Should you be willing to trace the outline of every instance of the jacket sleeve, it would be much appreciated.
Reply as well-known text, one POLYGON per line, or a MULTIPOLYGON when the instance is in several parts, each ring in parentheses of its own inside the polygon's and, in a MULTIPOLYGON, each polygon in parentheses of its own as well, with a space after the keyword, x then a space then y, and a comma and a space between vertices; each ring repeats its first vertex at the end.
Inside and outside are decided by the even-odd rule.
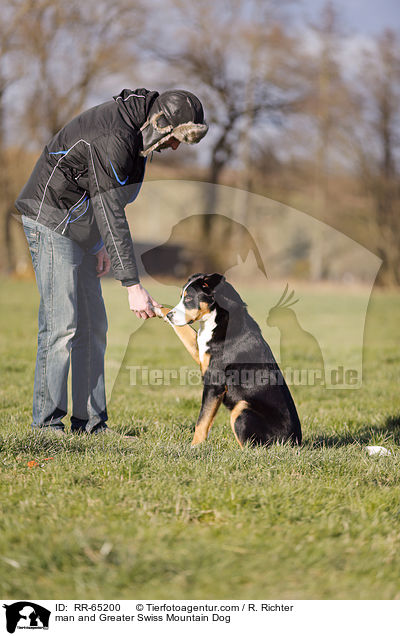
POLYGON ((114 277, 124 285, 132 285, 139 282, 139 278, 131 235, 124 208, 129 201, 132 188, 129 184, 129 177, 134 171, 134 148, 130 149, 127 143, 113 135, 105 135, 94 140, 89 146, 88 169, 90 196, 96 221, 100 234, 110 258, 114 277))

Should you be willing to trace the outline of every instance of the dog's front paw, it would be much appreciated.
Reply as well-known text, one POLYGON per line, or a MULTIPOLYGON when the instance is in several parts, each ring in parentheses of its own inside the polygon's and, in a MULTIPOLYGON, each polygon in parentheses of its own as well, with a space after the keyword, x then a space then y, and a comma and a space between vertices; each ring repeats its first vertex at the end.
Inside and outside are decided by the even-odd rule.
POLYGON ((198 437, 195 436, 192 441, 191 443, 191 447, 194 447, 206 441, 206 438, 202 438, 198 437))
POLYGON ((153 310, 157 317, 161 318, 162 319, 166 322, 169 322, 166 316, 169 313, 170 309, 165 307, 157 307, 153 306, 153 310))

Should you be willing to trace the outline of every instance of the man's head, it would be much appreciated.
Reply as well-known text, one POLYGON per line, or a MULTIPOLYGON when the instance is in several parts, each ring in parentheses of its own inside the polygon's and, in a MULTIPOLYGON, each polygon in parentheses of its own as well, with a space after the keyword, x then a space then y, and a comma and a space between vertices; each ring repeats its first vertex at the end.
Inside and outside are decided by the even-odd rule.
POLYGON ((203 108, 201 102, 194 94, 183 90, 171 90, 163 93, 157 97, 151 107, 146 121, 141 128, 143 140, 143 149, 140 154, 146 158, 153 151, 169 147, 176 149, 181 142, 191 144, 198 143, 207 133, 208 127, 205 122, 203 108))
POLYGON ((179 141, 174 137, 170 137, 167 141, 163 142, 162 145, 157 148, 157 151, 160 151, 164 149, 171 148, 172 150, 176 150, 179 146, 181 142, 179 141))

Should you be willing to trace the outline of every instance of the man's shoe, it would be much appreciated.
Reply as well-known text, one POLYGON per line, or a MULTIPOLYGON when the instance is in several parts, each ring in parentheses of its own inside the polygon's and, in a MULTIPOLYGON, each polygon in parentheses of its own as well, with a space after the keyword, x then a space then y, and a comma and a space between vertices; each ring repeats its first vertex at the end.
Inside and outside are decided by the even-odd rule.
POLYGON ((86 429, 82 427, 76 428, 72 428, 71 426, 71 434, 76 435, 82 435, 87 434, 86 429))
POLYGON ((127 439, 132 439, 133 437, 134 436, 125 435, 111 429, 105 425, 104 424, 100 424, 96 426, 95 426, 93 430, 92 429, 91 434, 95 435, 99 435, 103 436, 104 435, 108 437, 122 438, 127 439))
POLYGON ((121 434, 107 427, 106 423, 98 423, 91 431, 87 431, 84 427, 79 427, 71 428, 71 432, 75 435, 101 435, 109 436, 117 438, 121 438, 132 439, 132 436, 121 434))
POLYGON ((37 427, 33 428, 33 431, 37 434, 48 434, 62 437, 66 435, 64 428, 60 428, 49 426, 45 426, 47 427, 37 427))
POLYGON ((98 434, 104 431, 108 430, 107 426, 104 422, 100 422, 96 425, 90 431, 86 430, 86 422, 79 425, 75 424, 77 423, 72 423, 71 428, 71 433, 75 435, 83 435, 98 434))

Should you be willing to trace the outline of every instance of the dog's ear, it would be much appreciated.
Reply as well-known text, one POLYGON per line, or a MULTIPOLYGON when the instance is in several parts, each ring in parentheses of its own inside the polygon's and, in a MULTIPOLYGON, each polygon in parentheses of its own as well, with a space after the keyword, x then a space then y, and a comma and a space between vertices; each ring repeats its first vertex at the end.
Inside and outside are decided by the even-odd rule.
POLYGON ((202 286, 205 291, 209 290, 209 291, 213 290, 220 284, 226 280, 224 276, 218 273, 214 273, 212 274, 206 274, 203 279, 202 284, 202 286))

